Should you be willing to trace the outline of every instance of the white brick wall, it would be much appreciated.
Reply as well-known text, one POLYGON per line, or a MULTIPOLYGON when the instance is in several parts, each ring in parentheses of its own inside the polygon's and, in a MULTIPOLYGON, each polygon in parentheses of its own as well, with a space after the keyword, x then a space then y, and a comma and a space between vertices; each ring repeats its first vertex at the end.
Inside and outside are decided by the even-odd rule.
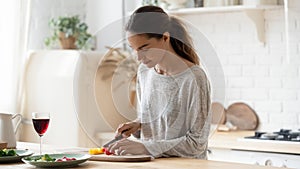
MULTIPOLYGON (((249 89, 253 87, 254 87, 254 80, 252 78, 246 77, 229 77, 225 78, 227 79, 227 84, 226 86, 230 88, 238 88, 249 89)), ((226 74, 225 75, 226 77, 226 74)))
POLYGON ((255 80, 255 88, 261 88, 265 89, 267 88, 278 89, 282 88, 282 83, 280 78, 266 77, 256 77, 255 80))
POLYGON ((300 128, 300 7, 299 0, 289 0, 290 4, 289 13, 289 38, 290 62, 287 64, 284 18, 284 13, 283 9, 273 10, 266 10, 264 14, 265 26, 265 45, 257 40, 256 28, 253 23, 244 12, 190 15, 182 15, 182 17, 192 23, 201 30, 212 42, 215 46, 223 67, 226 81, 226 99, 224 103, 226 107, 235 102, 242 101, 253 107, 259 116, 261 130, 276 130, 280 128, 289 128, 296 129, 300 128))
POLYGON ((257 102, 256 102, 254 106, 256 111, 264 113, 272 112, 275 113, 281 113, 282 111, 282 102, 278 100, 279 101, 264 100, 263 101, 257 102))
POLYGON ((229 66, 223 66, 224 75, 225 74, 229 76, 234 76, 238 77, 242 75, 242 65, 233 65, 229 66))
POLYGON ((265 77, 269 76, 270 72, 269 74, 270 70, 269 72, 269 67, 264 65, 246 65, 242 67, 242 75, 246 77, 265 77))
POLYGON ((241 98, 241 89, 237 88, 226 88, 226 100, 240 100, 241 98))
POLYGON ((273 88, 269 90, 270 94, 270 100, 278 100, 293 101, 299 99, 299 97, 297 97, 297 92, 294 91, 296 90, 287 89, 283 88, 277 89, 279 88, 274 88, 273 90, 273 88))
POLYGON ((264 88, 245 88, 241 90, 241 93, 242 99, 253 101, 261 101, 268 100, 269 98, 269 94, 268 90, 267 90, 264 88))
POLYGON ((275 77, 284 77, 297 78, 298 74, 298 70, 297 66, 292 66, 285 64, 277 66, 270 65, 269 67, 270 69, 270 76, 275 77))
POLYGON ((267 113, 261 112, 259 118, 259 123, 262 124, 268 124, 270 120, 269 117, 269 113, 267 113))

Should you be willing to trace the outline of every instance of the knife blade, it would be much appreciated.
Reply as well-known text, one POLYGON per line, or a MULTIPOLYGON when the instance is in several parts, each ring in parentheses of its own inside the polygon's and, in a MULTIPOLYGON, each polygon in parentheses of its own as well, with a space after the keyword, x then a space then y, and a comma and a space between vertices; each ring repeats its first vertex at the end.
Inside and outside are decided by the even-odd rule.
POLYGON ((115 138, 112 140, 103 145, 103 147, 107 147, 111 144, 122 139, 123 138, 124 138, 122 134, 125 132, 124 130, 121 135, 120 133, 120 135, 115 138))

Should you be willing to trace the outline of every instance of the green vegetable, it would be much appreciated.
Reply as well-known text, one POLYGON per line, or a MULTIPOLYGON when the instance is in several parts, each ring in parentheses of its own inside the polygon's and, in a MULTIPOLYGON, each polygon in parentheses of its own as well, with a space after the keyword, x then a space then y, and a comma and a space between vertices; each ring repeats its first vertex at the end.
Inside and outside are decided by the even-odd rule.
POLYGON ((33 158, 29 157, 25 157, 24 159, 29 161, 33 161, 33 158))
POLYGON ((55 158, 51 158, 48 154, 45 154, 42 158, 42 160, 47 161, 55 161, 56 159, 55 158))
POLYGON ((11 156, 16 156, 17 155, 15 150, 13 149, 2 149, 4 150, 0 150, 0 157, 11 156))
POLYGON ((0 157, 1 157, 6 155, 5 151, 1 150, 0 151, 0 157))
POLYGON ((40 162, 55 162, 56 159, 55 158, 51 158, 48 154, 45 154, 45 155, 37 157, 26 157, 25 160, 37 162, 37 161, 40 162))
POLYGON ((14 150, 10 150, 7 152, 7 156, 15 156, 16 155, 16 151, 14 150))

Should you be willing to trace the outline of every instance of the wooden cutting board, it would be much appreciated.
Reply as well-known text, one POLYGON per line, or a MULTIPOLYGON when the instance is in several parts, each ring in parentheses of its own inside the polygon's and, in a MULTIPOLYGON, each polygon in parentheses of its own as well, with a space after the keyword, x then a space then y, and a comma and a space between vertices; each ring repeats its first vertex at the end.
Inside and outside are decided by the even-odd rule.
POLYGON ((240 102, 236 103, 234 103, 229 106, 226 111, 226 121, 229 122, 236 127, 241 130, 255 130, 257 127, 259 123, 259 120, 257 115, 255 111, 248 105, 244 103, 240 102))
POLYGON ((97 161, 101 161, 118 162, 144 162, 154 160, 154 157, 147 155, 129 155, 123 156, 111 155, 102 154, 98 155, 91 155, 91 158, 88 160, 97 161))
POLYGON ((211 105, 212 121, 211 123, 214 124, 225 124, 226 119, 225 116, 225 112, 226 110, 222 104, 218 102, 213 102, 211 105))

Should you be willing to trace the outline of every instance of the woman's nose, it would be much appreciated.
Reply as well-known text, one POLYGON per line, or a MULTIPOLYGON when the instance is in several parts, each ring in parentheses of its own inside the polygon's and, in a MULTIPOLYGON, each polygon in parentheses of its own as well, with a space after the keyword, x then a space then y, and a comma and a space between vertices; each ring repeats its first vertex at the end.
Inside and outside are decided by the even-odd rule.
POLYGON ((137 60, 140 61, 142 60, 144 56, 143 55, 141 52, 137 52, 137 60))

